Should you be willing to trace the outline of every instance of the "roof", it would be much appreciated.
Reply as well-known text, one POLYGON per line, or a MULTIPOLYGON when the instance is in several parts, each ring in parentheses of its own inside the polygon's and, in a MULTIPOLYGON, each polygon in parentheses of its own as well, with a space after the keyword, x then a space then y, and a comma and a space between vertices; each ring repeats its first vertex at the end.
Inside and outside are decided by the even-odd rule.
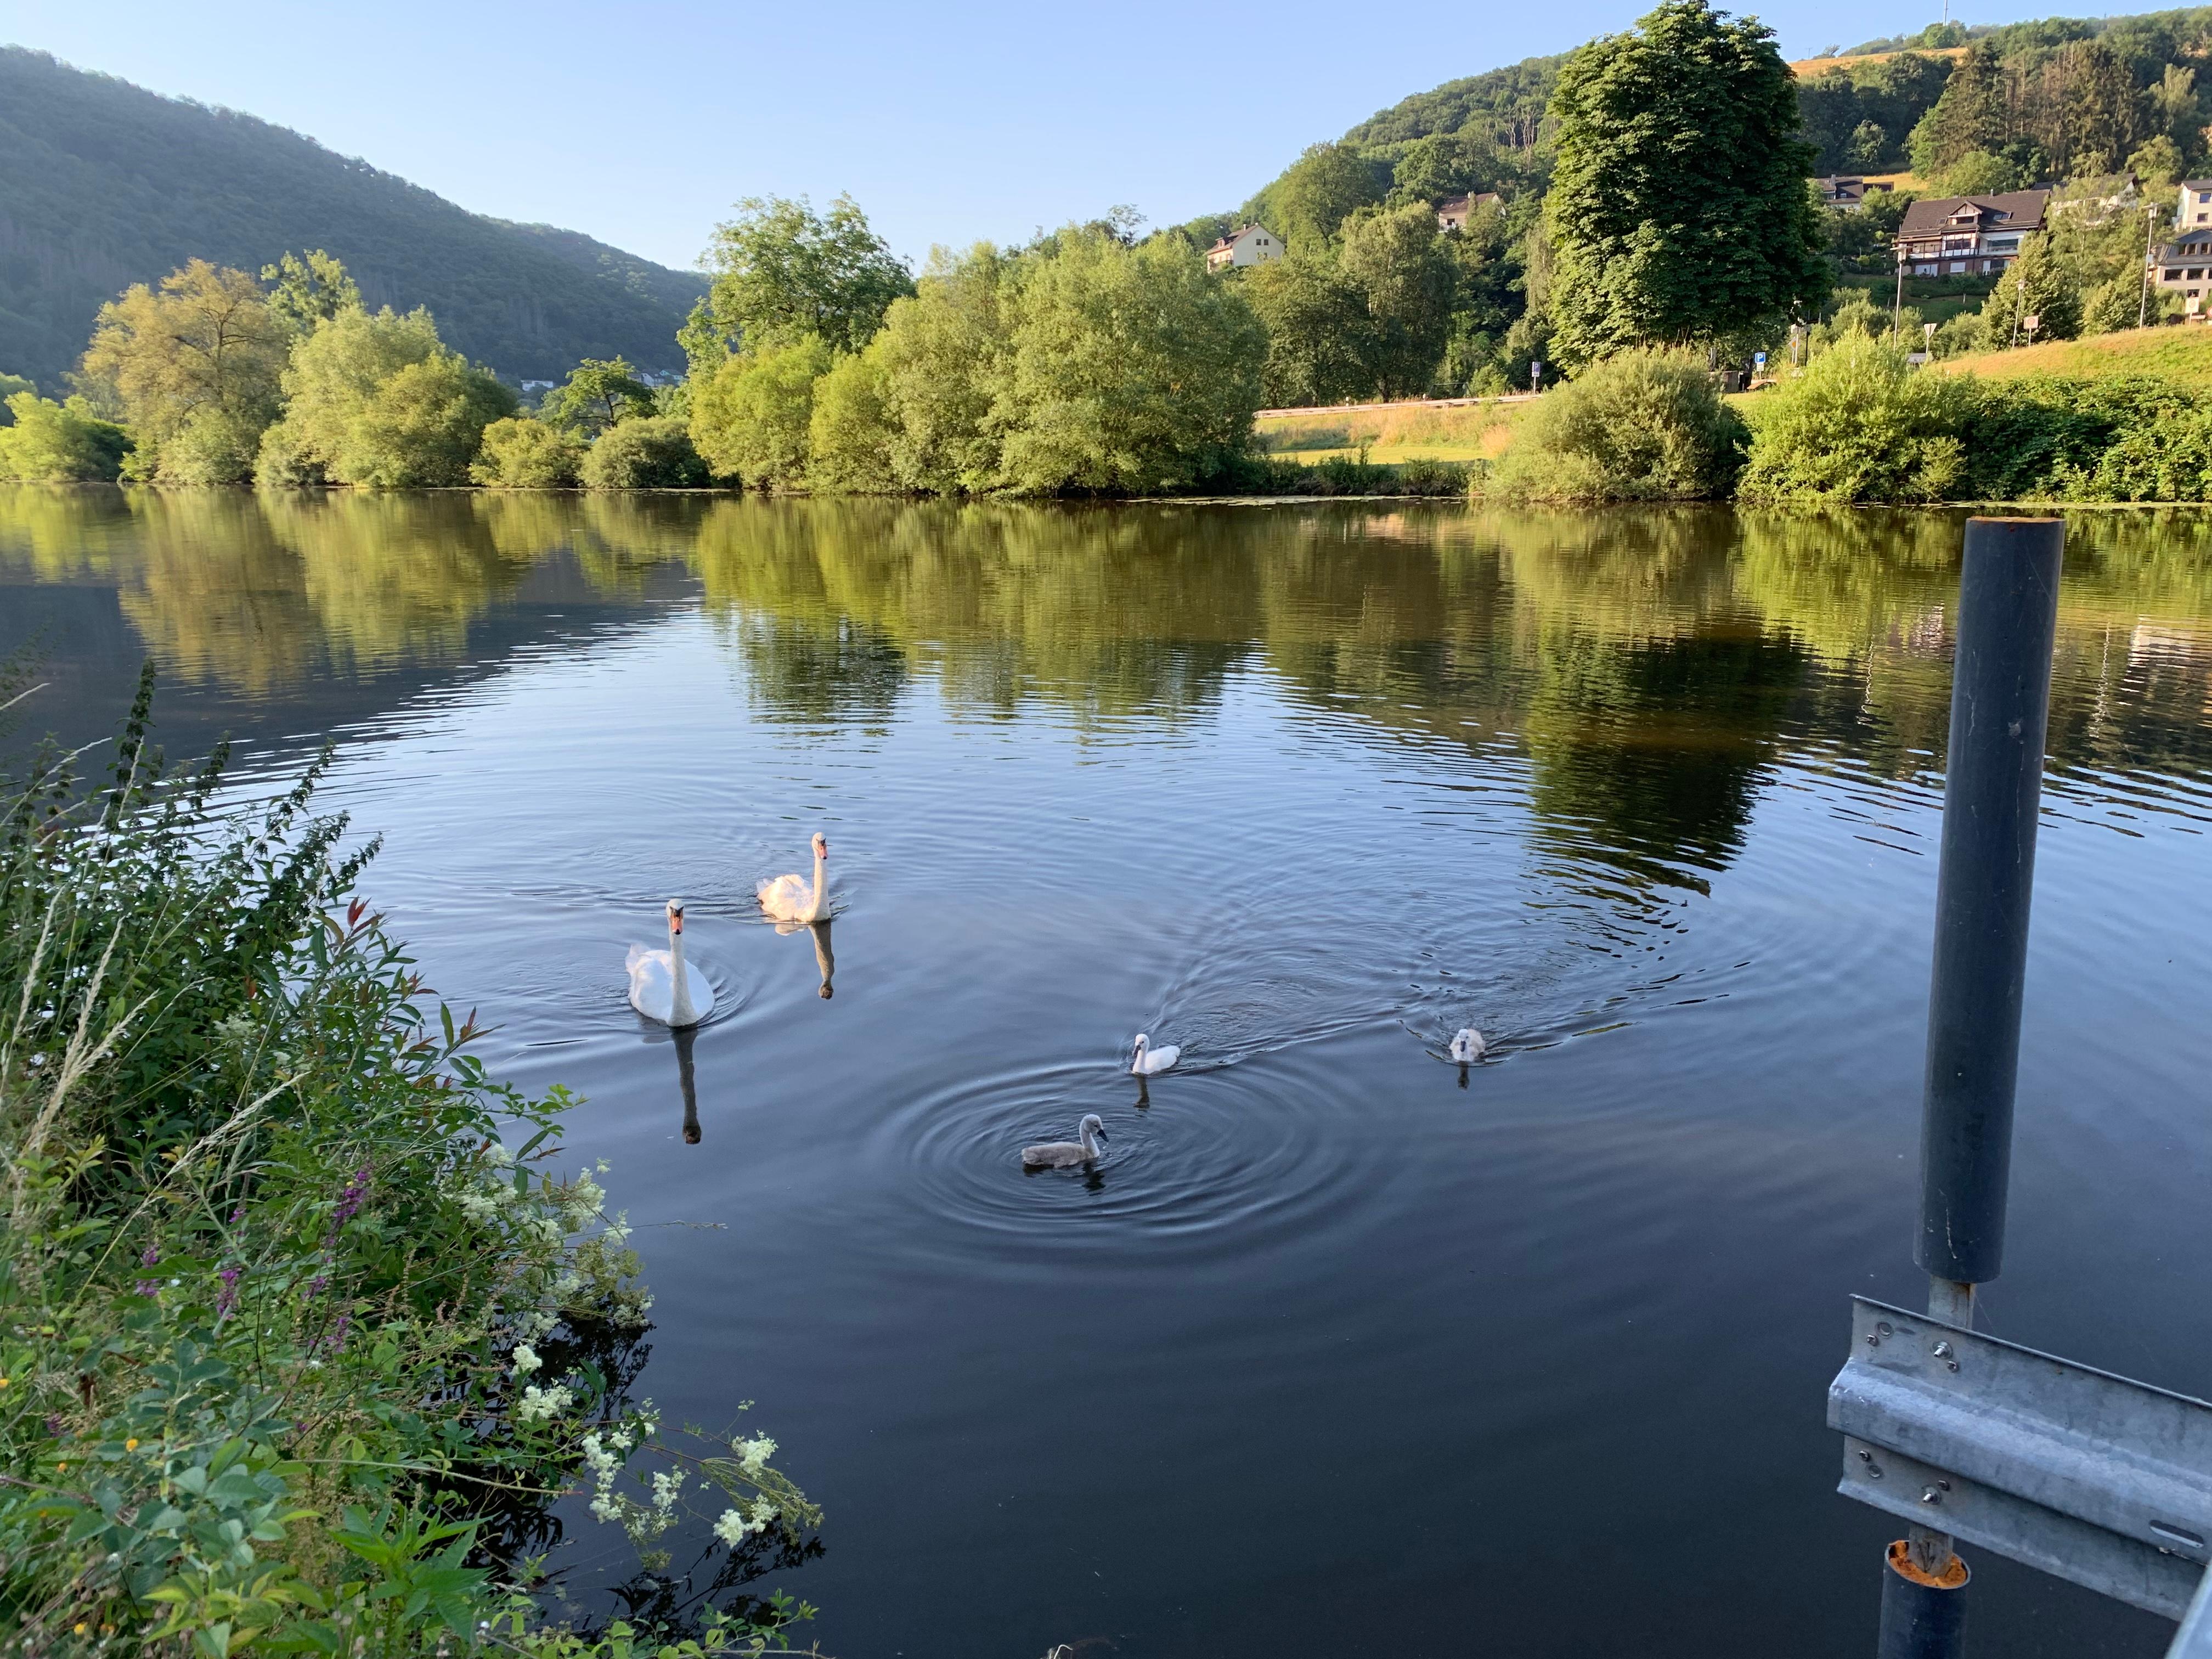
POLYGON ((2032 230, 2041 227, 2051 191, 2033 190, 1982 196, 1923 198, 1907 205, 1899 232, 1900 238, 1936 235, 1953 226, 1962 214, 1972 210, 1972 222, 1978 228, 2032 230))
POLYGON ((1255 232, 1264 232, 1265 228, 1256 222, 1250 222, 1238 228, 1217 240, 1208 252, 1225 251, 1231 248, 1246 236, 1255 232))
POLYGON ((2189 190, 2212 189, 2212 178, 2180 180, 2179 189, 2189 190))
POLYGON ((2201 258, 2212 250, 2212 227, 2187 232, 2159 246, 2153 263, 2158 263, 2178 257, 2191 257, 2201 258))

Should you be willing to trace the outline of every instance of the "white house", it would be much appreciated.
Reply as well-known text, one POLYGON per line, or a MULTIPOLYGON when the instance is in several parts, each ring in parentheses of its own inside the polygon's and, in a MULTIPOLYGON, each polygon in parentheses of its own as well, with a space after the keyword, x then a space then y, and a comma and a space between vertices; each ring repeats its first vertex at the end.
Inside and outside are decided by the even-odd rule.
POLYGON ((1258 224, 1247 224, 1218 240, 1206 253, 1207 270, 1214 272, 1230 266, 1249 266, 1283 258, 1285 250, 1280 240, 1258 224))
POLYGON ((2177 230, 2185 231, 2212 224, 2212 179, 2185 180, 2179 187, 2179 200, 2175 224, 2177 230))

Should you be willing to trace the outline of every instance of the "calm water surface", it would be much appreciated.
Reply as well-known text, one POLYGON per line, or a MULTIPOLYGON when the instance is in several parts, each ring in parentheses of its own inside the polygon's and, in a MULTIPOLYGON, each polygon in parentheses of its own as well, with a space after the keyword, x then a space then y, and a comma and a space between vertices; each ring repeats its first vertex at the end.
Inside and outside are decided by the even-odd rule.
MULTIPOLYGON (((1033 508, 453 496, 346 499, 0 490, 0 647, 41 630, 48 671, 35 721, 78 742, 110 731, 143 654, 161 663, 171 753, 235 732, 264 787, 329 732, 343 746, 329 799, 386 841, 367 885, 445 995, 497 1024, 487 1057, 522 1082, 584 1094, 570 1136, 639 1227, 659 1319, 642 1385, 672 1422, 726 1423, 741 1399, 829 1519, 822 1558, 770 1580, 821 1604, 823 1646, 845 1658, 1303 1653, 1866 1655, 1889 1522, 1833 1495, 1840 1447, 1821 1420, 1854 1291, 1911 1299, 1919 1072, 1946 721, 1956 520, 1703 514, 1509 516, 1389 506, 1033 508), (677 894, 720 1005, 690 1057, 626 1006, 622 960, 677 894), (838 910, 825 938, 763 926, 750 897, 758 878, 801 867, 814 830, 828 834, 838 910), (1094 1110, 1113 1139, 1100 1170, 1024 1177, 1016 1153, 1094 1110), (1120 1059, 1136 1030, 1184 1045, 1185 1064, 1141 1094, 1120 1059), (1462 1024, 1491 1034, 1494 1056, 1464 1077, 1441 1049, 1462 1024)), ((1986 1296, 1996 1332, 2169 1387, 2212 1393, 2212 1299, 2206 1295, 2212 1060, 2212 523, 2194 516, 2081 517, 2069 542, 2029 993, 2008 1273, 1986 1296)), ((2152 1656, 2171 1626, 1986 1559, 1972 1615, 1984 1654, 2152 1656)), ((582 1586, 618 1562, 588 1521, 571 1553, 582 1586)))

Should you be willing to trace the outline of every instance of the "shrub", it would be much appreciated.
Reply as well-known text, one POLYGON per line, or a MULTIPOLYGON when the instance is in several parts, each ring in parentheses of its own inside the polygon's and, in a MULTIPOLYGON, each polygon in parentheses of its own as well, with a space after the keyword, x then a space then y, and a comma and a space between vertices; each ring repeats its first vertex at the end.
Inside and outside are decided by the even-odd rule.
POLYGON ((696 447, 684 422, 670 416, 629 419, 608 429, 585 453, 580 478, 586 489, 598 490, 690 489, 708 487, 714 481, 710 469, 696 447))
MULTIPOLYGON (((192 775, 160 775, 145 747, 148 678, 118 749, 112 787, 88 798, 44 763, 0 796, 0 980, 18 990, 0 1011, 0 1163, 11 1219, 0 1245, 0 1620, 26 1651, 205 1656, 254 1652, 396 1655, 472 1652, 495 1622, 525 1650, 582 1655, 569 1636, 544 1632, 513 1582, 564 1489, 589 1492, 592 1512, 648 1545, 677 1522, 675 1491, 637 1487, 622 1466, 654 1447, 650 1413, 626 1399, 647 1308, 622 1220, 605 1221, 596 1182, 550 1175, 563 1095, 533 1102, 491 1080, 465 1049, 475 1029, 428 1005, 410 958, 349 887, 374 850, 341 851, 342 821, 307 818, 315 773, 275 805, 235 818, 219 804, 220 758, 192 775)), ((757 1438, 682 1470, 728 1495, 710 1553, 724 1584, 786 1554, 819 1515, 765 1460, 774 1443, 757 1438)), ((781 1605, 736 1632, 783 1624, 781 1605)))
POLYGON ((1720 399, 1708 372, 1685 353, 1626 352, 1601 362, 1534 404, 1524 415, 1508 452, 1485 487, 1485 493, 1506 499, 1599 501, 1698 500, 1726 495, 1743 464, 1744 422, 1720 399))
POLYGON ((39 398, 33 392, 18 392, 4 400, 11 422, 0 428, 0 480, 42 483, 112 482, 118 478, 131 447, 125 428, 96 417, 82 398, 72 397, 64 403, 39 398))
POLYGON ((1961 431, 1977 405, 1976 387, 1967 377, 1915 373, 1902 351, 1881 340, 1846 337, 1764 396, 1754 415, 1748 463, 1739 481, 1738 494, 1748 499, 1814 499, 1834 501, 1916 502, 1945 500, 1966 482, 1966 451, 1961 431))
POLYGON ((471 467, 471 477, 480 484, 503 488, 550 489, 574 488, 578 484, 586 454, 585 446, 568 432, 523 414, 497 420, 484 429, 478 459, 471 467))
POLYGON ((287 412, 263 438, 263 482, 309 482, 317 471, 333 483, 394 488, 466 484, 486 427, 514 411, 514 397, 489 374, 473 367, 442 344, 426 310, 399 315, 386 308, 376 313, 349 309, 322 323, 296 344, 283 375, 287 412))
POLYGON ((810 431, 816 382, 831 368, 831 349, 811 335, 787 345, 729 356, 706 383, 694 389, 690 430, 698 453, 719 472, 742 477, 765 488, 793 487, 805 482, 810 459, 810 431))

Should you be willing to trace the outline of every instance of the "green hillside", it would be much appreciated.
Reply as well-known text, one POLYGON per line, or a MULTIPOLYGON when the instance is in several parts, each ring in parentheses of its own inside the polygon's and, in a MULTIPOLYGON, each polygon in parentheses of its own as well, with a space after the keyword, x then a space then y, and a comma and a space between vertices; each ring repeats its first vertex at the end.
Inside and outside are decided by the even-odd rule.
MULTIPOLYGON (((1977 27, 1940 26, 1796 64, 1806 138, 1816 147, 1815 171, 1886 173, 1908 166, 1907 138, 1942 95, 1962 47, 1970 43, 2001 59, 2009 126, 1991 143, 2038 177, 2077 170, 2088 159, 2116 170, 2134 145, 2166 134, 2192 164, 2204 155, 2204 126, 2212 114, 2212 78, 2200 69, 2212 52, 2212 7, 2097 18, 2052 18, 1977 27), (2109 81, 2124 82, 2120 108, 2091 112, 2112 126, 2114 154, 2083 156, 2082 107, 2107 100, 2098 72, 2110 65, 2109 81)), ((1539 58, 1449 82, 1403 100, 1351 128, 1338 143, 1382 167, 1396 165, 1416 142, 1437 135, 1463 135, 1496 159, 1475 167, 1477 185, 1505 191, 1542 188, 1549 157, 1544 112, 1566 54, 1539 58)), ((1246 215, 1266 211, 1277 185, 1268 185, 1247 202, 1246 215)))
POLYGON ((446 340, 509 378, 556 378, 583 357, 622 355, 648 370, 682 368, 674 335, 706 279, 649 263, 574 232, 476 216, 422 188, 252 117, 167 97, 16 47, 0 47, 0 367, 53 386, 82 351, 99 306, 132 282, 155 280, 193 255, 255 271, 288 249, 324 248, 343 258, 371 305, 428 306, 446 340))

